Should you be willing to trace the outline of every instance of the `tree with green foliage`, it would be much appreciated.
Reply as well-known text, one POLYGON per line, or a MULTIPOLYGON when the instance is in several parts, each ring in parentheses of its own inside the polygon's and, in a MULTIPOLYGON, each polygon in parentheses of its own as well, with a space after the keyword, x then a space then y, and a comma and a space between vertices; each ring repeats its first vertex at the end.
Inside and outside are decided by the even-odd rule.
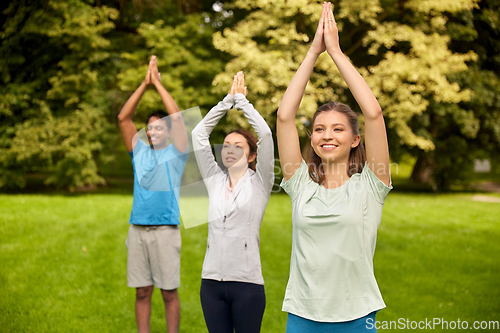
POLYGON ((0 54, 0 74, 1 78, 0 93, 0 187, 4 188, 13 186, 22 187, 26 184, 26 173, 31 172, 51 172, 45 183, 72 187, 103 183, 103 179, 98 173, 98 162, 103 152, 109 126, 105 117, 110 105, 106 85, 105 68, 110 67, 109 41, 102 36, 114 28, 113 20, 119 15, 117 10, 105 7, 94 7, 88 1, 78 0, 65 1, 57 0, 38 2, 15 0, 3 12, 0 54))
MULTIPOLYGON (((0 188, 24 187, 29 173, 40 173, 46 183, 73 189, 80 186, 105 183, 101 172, 102 164, 111 160, 117 154, 114 148, 119 137, 116 116, 130 94, 138 85, 151 54, 158 54, 162 80, 182 108, 188 108, 200 105, 210 106, 218 100, 211 93, 213 76, 223 69, 224 55, 213 48, 211 41, 212 33, 231 17, 222 13, 211 13, 213 1, 152 1, 148 2, 105 0, 96 1, 84 0, 32 2, 17 0, 10 3, 2 12, 2 44, 0 50, 0 70, 2 81, 0 85, 0 152, 0 188)), ((157 95, 146 93, 140 109, 138 127, 148 113, 162 105, 157 95)))
MULTIPOLYGON (((447 175, 437 172, 437 162, 427 163, 423 169, 420 156, 435 156, 436 145, 439 138, 435 125, 457 127, 470 134, 478 131, 474 112, 461 106, 472 98, 472 90, 461 86, 454 78, 468 69, 467 64, 476 60, 478 56, 472 51, 453 52, 449 47, 450 39, 447 26, 448 16, 461 12, 471 12, 476 6, 476 0, 448 0, 432 1, 410 0, 387 1, 369 0, 356 1, 340 0, 333 3, 344 52, 358 68, 378 99, 383 109, 389 131, 392 158, 398 161, 404 153, 409 152, 419 157, 414 172, 414 179, 443 187, 454 179, 452 173, 446 182, 436 182, 436 177, 447 175)), ((214 35, 214 46, 234 56, 227 65, 225 73, 218 75, 214 82, 217 86, 227 85, 230 79, 230 73, 238 69, 244 70, 250 85, 257 88, 249 92, 250 98, 257 101, 256 106, 268 119, 270 126, 274 126, 274 114, 287 86, 307 51, 314 29, 320 16, 321 6, 315 1, 300 0, 288 1, 262 1, 239 0, 231 4, 229 8, 248 11, 248 15, 234 26, 214 35)), ((336 70, 326 70, 334 67, 329 58, 323 55, 318 60, 297 116, 297 126, 304 138, 308 120, 319 105, 331 100, 341 101, 351 105, 356 105, 351 95, 343 98, 346 87, 336 70)), ((239 122, 235 115, 234 122, 239 122)))
MULTIPOLYGON (((212 26, 204 24, 202 15, 192 15, 180 17, 177 22, 168 24, 160 18, 153 23, 142 22, 137 30, 139 36, 144 43, 145 47, 121 53, 122 63, 128 65, 118 73, 118 86, 121 91, 130 91, 135 89, 140 82, 142 73, 147 69, 147 63, 143 61, 152 54, 157 55, 159 68, 162 74, 162 81, 178 104, 181 110, 197 106, 210 106, 217 102, 217 97, 212 94, 212 78, 223 69, 224 64, 220 53, 211 46, 211 37, 214 31, 212 26)), ((141 106, 144 110, 143 115, 162 104, 156 94, 145 94, 141 106)))
MULTIPOLYGON (((500 146, 500 58, 497 54, 500 50, 500 0, 482 0, 471 10, 464 10, 448 15, 446 26, 447 33, 450 38, 449 49, 464 54, 472 50, 477 56, 475 60, 467 62, 468 70, 450 76, 450 79, 456 82, 462 87, 472 92, 470 100, 463 101, 446 109, 436 106, 429 115, 431 132, 435 146, 435 150, 418 155, 421 169, 431 168, 433 180, 438 188, 448 188, 456 181, 465 182, 471 178, 475 159, 491 159, 493 166, 498 165, 500 146)), ((419 175, 416 168, 413 174, 415 181, 419 175)))
MULTIPOLYGON (((271 126, 275 126, 277 108, 286 89, 307 51, 321 12, 320 1, 304 0, 168 0, 54 0, 38 1, 15 0, 2 5, 0 60, 0 189, 25 186, 28 174, 40 173, 47 184, 73 188, 85 185, 103 184, 102 165, 118 154, 113 147, 120 145, 116 116, 130 94, 139 84, 151 54, 157 54, 163 83, 182 109, 198 106, 205 112, 225 93, 235 72, 243 70, 250 87, 249 97, 271 126)), ((414 181, 444 189, 470 175, 474 158, 495 158, 500 147, 500 61, 497 53, 500 48, 500 3, 496 0, 335 0, 333 4, 344 51, 369 84, 383 108, 388 130, 391 158, 397 162, 407 155, 415 156, 416 162, 412 177, 414 181)), ((311 116, 318 106, 333 99, 355 106, 355 102, 330 59, 324 55, 318 59, 296 120, 303 144, 307 147, 307 130, 311 116)), ((162 105, 157 95, 146 92, 138 111, 137 126, 142 126, 147 114, 162 105)), ((239 113, 230 113, 213 137, 232 127, 249 127, 239 113)))
MULTIPOLYGON (((212 36, 214 32, 232 21, 231 13, 213 10, 211 1, 188 2, 182 2, 182 6, 177 7, 174 1, 157 4, 155 8, 144 7, 140 15, 131 10, 133 3, 129 3, 127 7, 122 10, 120 21, 117 25, 123 27, 135 18, 139 18, 139 22, 135 27, 135 33, 126 32, 119 38, 133 41, 132 45, 125 46, 119 54, 120 69, 117 75, 117 98, 115 102, 115 114, 121 108, 132 91, 138 87, 142 79, 143 73, 147 68, 147 58, 154 53, 157 57, 162 83, 173 97, 181 110, 188 109, 199 106, 203 113, 207 111, 218 102, 219 97, 212 92, 213 88, 212 81, 215 75, 223 70, 225 61, 230 57, 212 47, 212 36)), ((138 108, 137 114, 136 127, 140 128, 145 126, 146 116, 158 108, 164 107, 157 93, 146 91, 138 108)), ((197 174, 189 168, 198 168, 195 164, 187 163, 185 176, 197 174)), ((220 129, 214 133, 214 137, 221 137, 223 133, 220 129)), ((120 143, 111 143, 120 149, 120 143)))

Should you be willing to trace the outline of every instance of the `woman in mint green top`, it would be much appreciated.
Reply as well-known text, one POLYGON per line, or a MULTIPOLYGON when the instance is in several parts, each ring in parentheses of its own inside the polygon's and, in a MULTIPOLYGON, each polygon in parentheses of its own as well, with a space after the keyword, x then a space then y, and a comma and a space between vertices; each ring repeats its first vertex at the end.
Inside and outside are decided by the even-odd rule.
POLYGON ((288 312, 287 333, 304 332, 362 332, 374 327, 375 312, 385 307, 373 271, 373 259, 376 243, 377 230, 380 224, 383 204, 386 196, 391 189, 387 136, 381 108, 367 84, 340 49, 337 29, 330 3, 324 3, 320 22, 310 49, 286 91, 278 111, 277 126, 278 149, 284 177, 282 187, 290 196, 292 203, 293 237, 290 274, 282 310, 288 312), (349 107, 342 103, 330 102, 320 107, 314 115, 310 157, 307 164, 302 158, 295 122, 295 116, 317 58, 325 49, 331 57, 363 112, 365 123, 365 136, 366 152, 360 139, 357 116, 349 107))

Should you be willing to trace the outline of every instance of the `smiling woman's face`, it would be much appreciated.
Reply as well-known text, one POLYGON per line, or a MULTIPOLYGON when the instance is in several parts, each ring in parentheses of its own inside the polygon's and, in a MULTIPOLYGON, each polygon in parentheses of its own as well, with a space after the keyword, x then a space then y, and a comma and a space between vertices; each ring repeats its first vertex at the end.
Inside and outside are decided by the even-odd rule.
POLYGON ((342 113, 335 111, 325 111, 317 115, 313 125, 313 131, 311 137, 311 146, 324 163, 329 161, 342 162, 347 163, 351 149, 358 145, 360 139, 359 135, 354 135, 353 131, 349 123, 348 117, 342 113))
POLYGON ((238 133, 229 133, 224 140, 223 149, 222 147, 221 155, 223 163, 226 168, 235 168, 239 169, 248 168, 248 163, 252 161, 248 159, 250 148, 246 139, 244 136, 238 133))

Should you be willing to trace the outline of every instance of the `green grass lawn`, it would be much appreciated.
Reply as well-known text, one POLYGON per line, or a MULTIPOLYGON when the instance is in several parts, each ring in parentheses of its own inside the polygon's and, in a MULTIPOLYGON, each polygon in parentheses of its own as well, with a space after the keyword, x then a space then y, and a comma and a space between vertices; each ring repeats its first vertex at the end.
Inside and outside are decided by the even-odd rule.
MULTIPOLYGON (((135 332, 134 290, 126 287, 126 240, 132 196, 120 194, 90 194, 73 196, 53 195, 0 195, 0 332, 135 332)), ((500 320, 500 203, 472 202, 470 194, 410 194, 393 192, 388 196, 379 233, 375 261, 375 273, 387 307, 378 314, 377 320, 386 321, 403 318, 415 321, 438 318, 450 321, 500 320)), ((273 195, 268 206, 261 231, 261 253, 267 300, 262 332, 285 332, 286 314, 280 311, 288 276, 291 245, 291 205, 287 195, 273 195)), ((182 312, 181 332, 206 332, 199 299, 200 276, 206 243, 207 225, 182 230, 183 239, 180 295, 182 312)), ((166 331, 163 306, 159 292, 155 290, 151 326, 153 332, 166 331)))

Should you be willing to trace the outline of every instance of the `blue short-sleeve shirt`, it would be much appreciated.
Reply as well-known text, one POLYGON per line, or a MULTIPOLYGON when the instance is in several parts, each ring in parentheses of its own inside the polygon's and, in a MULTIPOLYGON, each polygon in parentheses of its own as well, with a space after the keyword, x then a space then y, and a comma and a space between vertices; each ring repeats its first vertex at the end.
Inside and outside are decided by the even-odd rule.
POLYGON ((130 224, 141 225, 180 225, 179 203, 180 185, 185 165, 188 157, 188 153, 182 153, 177 150, 173 144, 164 149, 154 150, 140 139, 134 148, 129 154, 132 158, 134 178, 133 204, 129 222, 130 224))

